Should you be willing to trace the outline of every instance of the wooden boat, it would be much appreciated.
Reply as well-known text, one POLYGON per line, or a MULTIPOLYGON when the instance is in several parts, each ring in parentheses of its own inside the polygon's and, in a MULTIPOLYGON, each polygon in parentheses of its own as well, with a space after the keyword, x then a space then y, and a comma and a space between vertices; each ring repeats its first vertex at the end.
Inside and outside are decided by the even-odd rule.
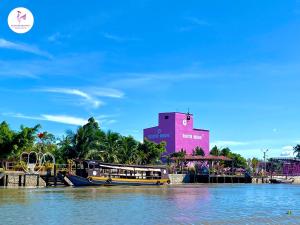
POLYGON ((270 183, 275 184, 290 184, 294 182, 294 179, 292 178, 288 179, 278 178, 274 179, 276 178, 272 179, 270 179, 270 183))
POLYGON ((91 186, 108 185, 110 184, 105 182, 99 181, 93 181, 92 179, 86 178, 80 176, 74 175, 69 173, 69 174, 66 175, 66 178, 70 181, 72 186, 77 186, 75 187, 84 186, 91 186))
POLYGON ((133 165, 103 163, 99 161, 89 160, 82 161, 75 161, 76 166, 75 173, 70 173, 65 176, 71 181, 74 186, 94 186, 101 185, 105 186, 122 185, 160 185, 170 183, 166 167, 164 166, 155 166, 133 165))

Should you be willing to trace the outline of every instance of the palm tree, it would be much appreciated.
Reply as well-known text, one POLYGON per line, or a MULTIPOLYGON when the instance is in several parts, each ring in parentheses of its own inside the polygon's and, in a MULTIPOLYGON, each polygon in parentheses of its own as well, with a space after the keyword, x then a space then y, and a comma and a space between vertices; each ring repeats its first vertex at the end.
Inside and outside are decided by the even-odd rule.
POLYGON ((259 164, 259 160, 257 158, 253 157, 251 160, 251 166, 253 170, 253 172, 256 172, 257 169, 259 164))
POLYGON ((144 142, 139 144, 137 148, 138 154, 138 160, 139 164, 157 164, 162 162, 160 160, 162 155, 166 150, 166 147, 165 149, 166 143, 164 142, 162 142, 158 144, 147 140, 148 139, 144 139, 144 142))
POLYGON ((119 161, 119 156, 120 142, 121 136, 117 133, 110 131, 108 131, 100 144, 100 156, 102 160, 102 161, 107 162, 114 163, 118 163, 119 161))
POLYGON ((297 145, 292 149, 294 149, 294 153, 296 153, 296 157, 299 158, 300 158, 300 145, 299 144, 297 145))
POLYGON ((91 118, 87 121, 89 122, 83 126, 80 126, 77 131, 77 132, 74 136, 72 141, 75 154, 76 158, 86 158, 93 155, 94 156, 96 151, 99 150, 100 144, 104 138, 105 135, 103 131, 101 131, 98 124, 94 119, 95 118, 91 118))
POLYGON ((28 152, 32 150, 34 146, 35 141, 37 137, 37 135, 36 134, 41 127, 39 124, 33 127, 24 127, 22 124, 19 132, 17 132, 13 139, 13 143, 12 151, 10 155, 11 160, 12 159, 15 159, 19 157, 21 153, 25 151, 28 152))
POLYGON ((66 136, 63 136, 60 140, 58 144, 58 150, 56 155, 54 156, 57 158, 62 161, 67 162, 68 159, 72 159, 76 158, 76 154, 74 146, 74 135, 75 135, 71 130, 67 130, 66 132, 66 136))
POLYGON ((126 164, 135 164, 138 160, 138 153, 137 149, 138 143, 132 136, 127 136, 129 137, 121 137, 120 141, 119 158, 120 162, 126 164))

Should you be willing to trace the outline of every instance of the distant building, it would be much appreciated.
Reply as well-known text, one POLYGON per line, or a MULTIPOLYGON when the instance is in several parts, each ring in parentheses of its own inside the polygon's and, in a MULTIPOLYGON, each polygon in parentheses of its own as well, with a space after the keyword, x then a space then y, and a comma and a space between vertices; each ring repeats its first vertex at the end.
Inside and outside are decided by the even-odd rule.
POLYGON ((182 149, 186 150, 186 153, 192 155, 193 151, 197 146, 203 149, 205 155, 209 155, 209 130, 197 129, 193 128, 194 121, 192 114, 181 113, 177 112, 170 112, 168 113, 159 113, 159 117, 158 126, 153 127, 144 129, 144 137, 150 141, 157 143, 164 141, 167 143, 166 149, 168 154, 180 151, 182 149))
MULTIPOLYGON (((278 174, 288 176, 300 176, 300 160, 299 158, 291 157, 278 157, 276 158, 271 158, 270 157, 269 162, 265 163, 262 162, 262 163, 266 168, 268 172, 273 172, 274 174, 278 174)), ((261 168, 264 168, 262 165, 261 168)))

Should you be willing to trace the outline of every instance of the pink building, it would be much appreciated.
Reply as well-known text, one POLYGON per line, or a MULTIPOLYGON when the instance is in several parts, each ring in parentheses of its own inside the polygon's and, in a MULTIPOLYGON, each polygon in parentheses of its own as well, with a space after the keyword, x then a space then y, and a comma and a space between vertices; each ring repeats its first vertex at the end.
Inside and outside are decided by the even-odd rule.
POLYGON ((144 137, 150 141, 157 143, 164 141, 167 143, 166 149, 168 154, 180 151, 182 149, 186 150, 186 154, 192 154, 194 149, 198 146, 204 150, 205 155, 209 155, 209 130, 197 129, 193 128, 193 115, 184 113, 172 112, 167 113, 159 113, 159 122, 158 126, 153 127, 144 129, 144 137))

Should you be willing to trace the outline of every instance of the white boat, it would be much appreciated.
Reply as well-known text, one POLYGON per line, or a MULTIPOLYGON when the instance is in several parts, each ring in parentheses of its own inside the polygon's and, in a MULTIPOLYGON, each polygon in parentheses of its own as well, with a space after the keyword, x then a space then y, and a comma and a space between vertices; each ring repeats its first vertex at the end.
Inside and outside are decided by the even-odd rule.
POLYGON ((280 178, 273 178, 275 179, 270 179, 270 183, 275 184, 290 184, 294 182, 294 179, 292 178, 288 179, 280 178))

